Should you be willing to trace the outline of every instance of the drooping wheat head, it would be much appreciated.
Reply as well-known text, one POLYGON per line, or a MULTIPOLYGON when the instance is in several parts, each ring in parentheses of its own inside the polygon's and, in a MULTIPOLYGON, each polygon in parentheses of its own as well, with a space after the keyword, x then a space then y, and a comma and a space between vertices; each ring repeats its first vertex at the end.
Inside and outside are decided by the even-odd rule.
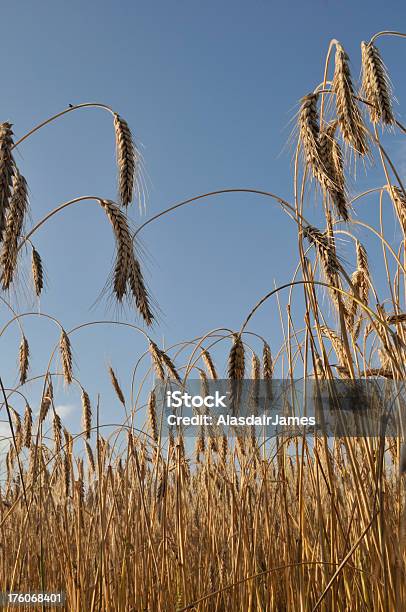
POLYGON ((149 298, 139 263, 135 255, 133 245, 133 241, 128 224, 127 218, 119 208, 111 200, 101 200, 100 203, 107 215, 112 225, 116 241, 116 260, 113 277, 113 286, 114 294, 120 304, 130 289, 131 294, 135 300, 136 306, 146 324, 151 325, 153 321, 153 315, 150 307, 149 298))
POLYGON ((0 262, 2 272, 1 275, 2 286, 4 290, 8 290, 13 280, 17 263, 18 247, 18 241, 21 235, 24 223, 24 219, 28 209, 28 193, 26 179, 16 170, 13 182, 14 187, 6 215, 5 226, 3 233, 3 241, 0 262))
POLYGON ((159 438, 158 425, 157 415, 156 408, 156 396, 154 391, 152 390, 149 395, 148 402, 148 412, 149 424, 151 432, 152 437, 155 443, 158 443, 159 438))
POLYGON ((112 367, 110 365, 109 367, 109 373, 111 382, 115 392, 120 402, 125 406, 125 398, 117 377, 112 367))
POLYGON ((16 170, 14 159, 12 154, 13 138, 12 124, 6 122, 1 124, 0 125, 0 243, 3 238, 3 232, 5 228, 6 215, 9 205, 12 189, 13 178, 16 170))
POLYGON ((40 296, 44 285, 43 271, 43 267, 42 262, 40 255, 36 249, 32 246, 32 259, 31 264, 32 276, 35 292, 38 298, 40 296))
POLYGON ((241 380, 244 378, 245 370, 245 354, 244 345, 240 335, 238 334, 234 334, 232 347, 231 348, 228 359, 228 378, 231 380, 241 380))
POLYGON ((335 93, 336 105, 336 111, 340 129, 345 142, 353 148, 355 152, 362 156, 368 154, 367 130, 365 126, 359 109, 355 100, 355 94, 349 66, 349 58, 341 44, 337 42, 336 46, 335 63, 335 67, 332 85, 332 89, 335 93))
POLYGON ((68 385, 72 383, 73 379, 72 357, 71 344, 69 337, 64 329, 62 329, 60 337, 59 345, 63 376, 65 381, 68 385))
POLYGON ((82 408, 82 422, 83 430, 86 439, 90 439, 91 434, 92 420, 92 415, 91 404, 89 396, 87 392, 82 388, 81 398, 82 408))
POLYGON ((335 137, 335 133, 338 122, 333 120, 324 130, 320 132, 318 141, 320 156, 324 170, 323 177, 322 186, 329 195, 337 213, 344 221, 348 221, 349 217, 349 209, 345 183, 343 155, 339 144, 335 137))
POLYGON ((204 349, 201 355, 202 359, 211 378, 214 380, 218 378, 214 363, 210 354, 206 349, 204 349))
POLYGON ((19 349, 19 377, 21 385, 25 384, 27 378, 29 366, 29 346, 28 341, 23 334, 21 341, 19 349))
POLYGON ((135 175, 138 164, 139 164, 138 155, 135 149, 131 131, 126 120, 116 113, 114 116, 114 123, 116 142, 116 150, 119 180, 118 180, 120 203, 126 207, 133 201, 135 182, 135 175))
POLYGON ((392 105, 392 95, 391 86, 387 71, 378 48, 374 44, 363 41, 361 44, 362 58, 362 91, 367 101, 371 104, 368 108, 370 117, 372 123, 376 124, 380 121, 386 125, 393 125, 395 122, 392 105))
POLYGON ((26 404, 24 413, 23 430, 23 444, 28 450, 31 446, 32 437, 32 421, 33 419, 32 414, 32 410, 28 403, 26 404))

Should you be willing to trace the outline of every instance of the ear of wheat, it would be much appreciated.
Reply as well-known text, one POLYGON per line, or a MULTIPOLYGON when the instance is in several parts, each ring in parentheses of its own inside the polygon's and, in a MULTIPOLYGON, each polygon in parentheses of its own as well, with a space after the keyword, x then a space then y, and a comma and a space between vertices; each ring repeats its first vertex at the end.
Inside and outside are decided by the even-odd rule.
POLYGON ((214 363, 210 354, 205 348, 202 352, 202 358, 203 362, 205 365, 209 374, 212 379, 216 379, 218 378, 214 363))
POLYGON ((240 380, 244 378, 245 372, 245 355, 244 346, 240 334, 234 334, 233 343, 229 354, 228 363, 228 375, 229 379, 234 380, 240 380))
POLYGON ((304 234, 307 238, 315 247, 319 257, 326 281, 330 285, 329 292, 333 302, 337 307, 338 299, 338 293, 336 287, 338 287, 339 279, 339 273, 342 269, 341 265, 338 260, 334 245, 326 234, 312 226, 309 226, 304 229, 304 234))
POLYGON ((32 411, 29 405, 26 404, 24 415, 23 430, 23 444, 28 450, 31 446, 32 426, 32 411))
POLYGON ((128 287, 135 300, 136 306, 147 325, 151 325, 153 321, 153 316, 150 305, 149 298, 145 285, 139 262, 135 256, 133 246, 133 240, 131 235, 126 217, 120 209, 110 200, 101 200, 100 203, 107 215, 112 225, 116 240, 117 249, 113 280, 113 289, 117 300, 121 303, 128 292, 128 287))
POLYGON ((19 352, 19 362, 20 384, 22 385, 26 383, 29 366, 29 345, 27 339, 23 334, 20 345, 19 352))
POLYGON ((0 124, 0 242, 3 238, 3 233, 5 226, 6 214, 9 206, 9 202, 11 195, 13 178, 15 173, 15 162, 12 154, 13 140, 13 136, 12 125, 7 122, 0 124))
POLYGON ((114 114, 114 123, 116 139, 116 145, 117 159, 119 178, 119 194, 121 204, 126 207, 132 202, 134 193, 136 165, 138 162, 130 128, 125 120, 119 114, 114 114))
POLYGON ((43 267, 41 258, 37 250, 32 246, 32 259, 31 263, 32 277, 34 285, 35 292, 38 297, 40 296, 42 291, 44 282, 43 279, 43 267))
POLYGON ((404 235, 406 235, 406 197, 402 190, 398 187, 393 185, 386 185, 385 188, 392 201, 399 220, 400 225, 402 229, 404 235))
POLYGON ((337 121, 334 121, 325 128, 319 135, 318 145, 319 143, 320 158, 323 164, 324 172, 329 181, 324 180, 322 186, 329 195, 337 213, 344 221, 348 221, 349 217, 349 211, 345 186, 344 167, 343 158, 340 146, 335 137, 337 121))
POLYGON ((361 42, 362 60, 362 90, 367 100, 372 105, 368 107, 371 122, 375 124, 380 121, 384 124, 392 126, 395 122, 392 106, 392 94, 390 82, 383 60, 377 47, 372 43, 361 42))
POLYGON ((149 423, 153 439, 155 443, 158 443, 159 436, 158 427, 157 415, 156 410, 156 396, 154 391, 151 391, 149 395, 148 402, 148 411, 149 423))
POLYGON ((149 349, 155 374, 159 380, 164 380, 165 374, 162 360, 161 356, 160 351, 157 346, 156 343, 150 340, 149 345, 149 349))
POLYGON ((317 108, 318 94, 312 93, 303 98, 299 115, 299 132, 306 162, 311 171, 313 176, 318 182, 325 193, 329 194, 337 212, 346 222, 349 218, 345 190, 342 157, 339 145, 334 137, 336 123, 334 122, 320 133, 318 112, 317 108))
POLYGON ((25 216, 28 209, 28 193, 26 180, 17 170, 14 179, 14 188, 13 193, 10 199, 3 235, 3 241, 1 255, 2 276, 1 277, 3 289, 8 290, 12 282, 17 263, 18 247, 18 240, 21 235, 25 216))
POLYGON ((368 154, 367 131, 363 122, 361 113, 355 101, 355 95, 349 65, 349 59, 341 44, 337 43, 336 47, 335 62, 335 68, 332 86, 336 99, 336 108, 337 116, 341 132, 345 142, 349 145, 360 155, 368 154))
POLYGON ((110 366, 109 368, 109 372, 112 385, 120 402, 125 406, 125 399, 124 394, 118 381, 118 379, 112 367, 110 366))
POLYGON ((64 329, 61 332, 59 344, 63 375, 65 381, 68 385, 72 383, 73 379, 72 358, 71 345, 69 337, 64 329))
POLYGON ((86 439, 90 439, 91 433, 91 423, 92 415, 90 399, 88 393, 82 388, 81 400, 82 404, 82 422, 84 434, 86 439))

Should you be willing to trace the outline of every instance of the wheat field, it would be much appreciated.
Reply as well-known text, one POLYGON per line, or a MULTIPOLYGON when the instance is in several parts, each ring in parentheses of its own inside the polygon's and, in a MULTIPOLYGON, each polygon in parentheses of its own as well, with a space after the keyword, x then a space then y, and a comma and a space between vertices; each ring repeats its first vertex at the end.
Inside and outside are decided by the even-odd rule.
POLYGON ((347 55, 339 40, 330 41, 321 82, 301 99, 295 119, 291 201, 267 191, 251 189, 225 190, 195 196, 170 207, 133 229, 130 215, 137 200, 143 205, 143 162, 125 118, 102 103, 74 105, 43 122, 17 140, 9 123, 0 124, 0 254, 2 298, 11 315, 4 327, 15 321, 20 330, 18 385, 13 387, 1 378, 1 418, 9 427, 0 444, 0 592, 65 591, 67 610, 78 612, 255 611, 406 611, 405 490, 406 457, 403 436, 328 437, 317 432, 263 440, 256 436, 227 436, 204 426, 196 437, 187 437, 181 428, 163 431, 155 391, 156 382, 169 380, 183 386, 187 379, 199 379, 203 387, 225 368, 230 381, 263 380, 271 383, 277 373, 288 379, 310 379, 318 385, 333 380, 383 379, 399 385, 406 375, 406 195, 404 180, 382 142, 382 137, 403 138, 406 128, 396 119, 391 82, 378 46, 384 36, 394 45, 403 44, 406 33, 380 32, 361 44, 362 81, 356 85, 347 55), (296 229, 298 265, 294 277, 256 301, 250 313, 241 312, 241 329, 218 329, 165 349, 156 339, 157 313, 145 282, 138 246, 139 235, 147 224, 207 198, 237 191, 257 194, 288 214, 296 229), (121 389, 119 372, 110 366, 108 375, 117 400, 127 415, 121 426, 101 427, 98 398, 90 398, 74 364, 72 333, 58 320, 60 342, 52 348, 46 372, 30 372, 30 340, 24 333, 25 311, 16 310, 8 292, 19 282, 18 269, 29 262, 34 298, 39 300, 44 289, 44 268, 35 234, 50 218, 90 199, 103 210, 116 242, 115 264, 106 282, 116 303, 139 314, 139 326, 119 320, 145 339, 145 352, 139 357, 148 370, 144 378, 133 377, 131 398, 121 389), (118 173, 118 201, 84 196, 65 202, 28 227, 28 186, 15 161, 15 148, 44 126, 85 107, 103 109, 113 117, 118 173), (79 431, 69 431, 56 409, 59 382, 80 388, 83 423, 79 431), (285 341, 275 347, 271 331, 266 336, 251 328, 251 318, 265 302, 278 298, 285 341), (368 173, 372 160, 381 167, 382 183, 358 191, 358 168, 368 173), (378 197, 381 224, 376 228, 364 221, 362 203, 372 196, 378 197), (324 212, 325 227, 312 225, 309 198, 324 212), (228 363, 217 363, 212 354, 218 345, 227 347, 228 363), (360 238, 360 228, 374 239, 376 247, 370 254, 360 238), (394 217, 396 232, 384 230, 383 210, 394 217), (379 259, 386 276, 377 288, 373 273, 379 259), (41 379, 42 396, 32 397, 31 381, 41 379), (304 307, 298 317, 293 302, 299 293, 304 307), (342 254, 343 240, 352 254, 350 260, 342 254))

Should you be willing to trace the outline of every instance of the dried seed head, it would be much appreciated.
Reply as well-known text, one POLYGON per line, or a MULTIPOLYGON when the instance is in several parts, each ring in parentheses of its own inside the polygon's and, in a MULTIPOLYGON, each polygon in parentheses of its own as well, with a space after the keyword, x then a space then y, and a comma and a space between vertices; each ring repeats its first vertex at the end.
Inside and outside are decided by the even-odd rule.
POLYGON ((386 185, 385 188, 392 201, 398 217, 402 230, 404 235, 406 235, 406 197, 402 190, 398 187, 393 185, 386 185))
POLYGON ((319 96, 315 93, 310 93, 302 98, 299 116, 299 131, 300 139, 303 145, 306 160, 312 170, 318 173, 320 164, 319 149, 318 142, 320 126, 319 125, 319 118, 317 104, 319 96))
POLYGON ((13 139, 12 125, 7 122, 0 124, 0 242, 3 238, 3 232, 5 228, 6 215, 9 205, 11 194, 13 178, 16 170, 14 159, 12 155, 13 139))
POLYGON ((304 231, 304 235, 306 236, 310 243, 314 244, 317 251, 324 274, 326 281, 330 286, 329 291, 333 303, 337 306, 338 302, 338 291, 335 289, 338 285, 339 279, 338 274, 342 269, 337 257, 334 245, 329 237, 313 226, 308 226, 304 231))
POLYGON ((153 322, 154 316, 151 309, 149 297, 147 289, 146 289, 139 261, 133 256, 130 267, 129 280, 129 284, 131 292, 135 300, 135 304, 143 319, 148 326, 151 326, 153 322))
POLYGON ((152 437, 155 443, 158 443, 159 436, 158 431, 158 426, 156 408, 156 399, 155 392, 151 391, 149 395, 148 404, 148 410, 149 424, 151 429, 152 437))
POLYGON ((70 339, 65 330, 62 330, 59 344, 62 367, 64 379, 67 384, 71 384, 73 380, 72 361, 72 356, 70 339))
POLYGON ((406 313, 398 313, 396 314, 388 315, 386 319, 388 324, 394 324, 405 323, 406 321, 406 313))
POLYGON ((61 448, 62 444, 62 424, 60 416, 54 411, 53 418, 53 431, 55 447, 56 452, 59 452, 61 448))
POLYGON ((19 414, 13 407, 9 406, 13 419, 13 423, 14 433, 16 441, 16 450, 17 454, 19 454, 23 445, 23 441, 22 428, 21 418, 19 414))
POLYGON ((263 378, 266 380, 271 380, 273 376, 273 366, 270 347, 266 342, 264 342, 263 351, 263 360, 262 364, 263 372, 263 378))
POLYGON ((86 455, 87 455, 89 466, 90 469, 93 473, 95 470, 95 464, 94 457, 92 449, 88 443, 89 442, 85 442, 86 455))
POLYGON ((12 282, 17 263, 18 247, 18 240, 22 233, 25 215, 28 209, 28 194, 27 185, 24 177, 16 170, 14 181, 14 188, 13 193, 10 199, 5 224, 5 229, 3 233, 3 242, 1 254, 1 261, 2 275, 1 277, 3 289, 8 290, 12 282))
POLYGON ((42 424, 45 420, 49 411, 49 409, 51 405, 51 399, 48 395, 44 395, 41 401, 40 411, 39 416, 39 423, 42 424))
POLYGON ((135 256, 133 246, 133 241, 126 217, 120 209, 112 202, 108 200, 101 200, 100 203, 107 215, 112 225, 116 240, 117 250, 113 279, 113 290, 117 299, 120 304, 128 293, 128 288, 135 301, 136 306, 143 319, 148 326, 152 324, 153 320, 153 316, 149 302, 149 297, 145 285, 139 262, 135 256))
POLYGON ((336 111, 341 132, 346 143, 351 146, 360 155, 368 154, 367 131, 363 121, 362 116, 354 98, 355 95, 349 65, 349 59, 341 44, 336 43, 335 66, 332 88, 336 96, 336 111))
POLYGON ((377 47, 372 43, 361 42, 362 60, 362 90, 367 100, 373 106, 368 106, 371 122, 376 124, 381 120, 383 124, 392 125, 395 123, 395 119, 392 108, 392 95, 391 86, 387 71, 379 51, 377 47))
POLYGON ((156 375, 159 380, 163 380, 165 378, 165 374, 161 355, 160 351, 156 344, 151 340, 150 341, 149 345, 149 349, 151 356, 152 362, 156 375))
POLYGON ((166 366, 170 376, 180 384, 182 382, 180 377, 174 364, 171 359, 167 354, 167 353, 160 349, 162 360, 165 366, 166 366))
POLYGON ((245 355, 244 346, 240 334, 234 334, 234 339, 232 347, 229 354, 228 363, 228 377, 232 380, 240 380, 244 378, 245 370, 245 355))
POLYGON ((299 115, 299 127, 300 139, 302 143, 306 162, 314 177, 318 181, 324 192, 328 193, 337 211, 344 220, 348 220, 348 212, 344 184, 344 176, 342 170, 342 158, 340 148, 334 137, 335 122, 320 134, 319 120, 317 106, 318 94, 312 93, 303 98, 299 115))
POLYGON ((33 246, 32 251, 32 276, 36 295, 39 297, 42 291, 43 287, 43 267, 41 258, 37 250, 33 246))
POLYGON ((28 450, 31 446, 32 426, 32 411, 29 405, 26 404, 24 415, 23 434, 23 444, 28 450))
POLYGON ((119 191, 120 201, 123 206, 128 206, 133 200, 135 181, 135 174, 139 164, 139 158, 133 142, 131 131, 126 121, 119 114, 114 114, 114 124, 116 140, 116 150, 119 180, 119 191))
POLYGON ((260 361, 258 357, 254 352, 252 356, 251 367, 251 378, 254 380, 259 380, 261 376, 261 372, 260 361))
POLYGON ((109 367, 109 372, 112 385, 120 402, 125 406, 125 399, 124 395, 120 386, 116 375, 112 367, 109 367))
POLYGON ((90 439, 91 433, 91 425, 92 415, 90 399, 88 393, 82 388, 81 400, 82 404, 82 422, 84 434, 86 439, 90 439))
POLYGON ((349 212, 345 186, 344 167, 343 158, 340 146, 335 137, 337 123, 335 120, 325 128, 319 135, 318 142, 323 171, 320 182, 325 192, 328 193, 337 213, 343 220, 348 221, 349 217, 349 212))
POLYGON ((211 356, 209 352, 205 349, 204 349, 201 354, 203 362, 205 365, 208 372, 210 376, 214 380, 218 378, 216 370, 211 356))
POLYGON ((369 271, 368 258, 366 250, 364 246, 357 240, 356 243, 356 247, 357 269, 360 270, 364 270, 367 277, 369 278, 369 271))
POLYGON ((101 205, 104 209, 112 225, 116 240, 117 250, 116 260, 113 283, 114 292, 118 301, 122 302, 126 294, 127 288, 127 282, 130 274, 130 270, 133 259, 132 239, 127 220, 125 216, 115 204, 108 200, 101 200, 101 205))
POLYGON ((321 333, 327 336, 331 343, 339 361, 339 365, 344 368, 348 368, 348 362, 347 355, 345 350, 343 341, 341 339, 336 333, 336 332, 326 326, 321 326, 320 329, 321 333))
POLYGON ((29 366, 29 347, 28 342, 25 336, 23 334, 21 341, 19 351, 19 362, 20 384, 22 385, 26 383, 29 366))
POLYGON ((161 349, 151 340, 150 341, 149 348, 152 360, 157 377, 161 380, 165 378, 164 366, 166 366, 170 376, 174 379, 179 383, 181 383, 181 379, 178 373, 174 364, 171 359, 166 352, 161 349))
POLYGON ((315 93, 310 93, 302 98, 301 102, 301 106, 299 114, 299 130, 300 140, 302 144, 306 163, 311 170, 313 175, 319 182, 322 186, 326 188, 330 181, 323 163, 320 152, 319 133, 320 129, 317 105, 319 95, 315 93))
POLYGON ((205 439, 205 429, 203 424, 199 429, 199 434, 196 440, 195 450, 197 463, 201 462, 200 461, 200 455, 204 453, 206 448, 205 439))

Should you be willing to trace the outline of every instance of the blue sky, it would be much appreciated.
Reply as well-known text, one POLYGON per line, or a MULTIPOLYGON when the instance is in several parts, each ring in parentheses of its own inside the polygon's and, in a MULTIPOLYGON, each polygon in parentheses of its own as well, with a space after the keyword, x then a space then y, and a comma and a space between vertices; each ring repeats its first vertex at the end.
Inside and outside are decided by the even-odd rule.
MULTIPOLYGON (((0 102, 2 121, 12 121, 17 138, 42 119, 65 108, 69 103, 98 102, 109 104, 127 119, 142 148, 149 179, 148 217, 184 198, 220 188, 247 187, 268 190, 292 200, 292 150, 287 145, 299 99, 321 81, 325 52, 332 37, 339 38, 351 57, 354 77, 359 75, 360 42, 381 29, 406 30, 406 7, 399 2, 339 2, 316 0, 302 2, 240 1, 109 1, 31 2, 20 0, 2 6, 3 87, 0 102)), ((297 262, 295 226, 276 206, 256 196, 230 195, 189 206, 149 226, 142 235, 148 285, 162 312, 153 336, 168 345, 222 326, 238 328, 251 306, 274 285, 289 281, 297 262)), ((65 117, 35 135, 20 147, 16 159, 30 186, 33 222, 62 201, 88 193, 116 199, 116 178, 114 140, 111 117, 100 110, 80 110, 65 117)), ((102 301, 93 311, 89 308, 102 289, 112 265, 114 248, 111 230, 102 213, 92 202, 66 210, 36 234, 34 241, 44 260, 49 285, 39 308, 57 317, 67 329, 86 321, 114 318, 118 315, 102 301)), ((110 362, 118 371, 124 388, 128 392, 131 369, 146 345, 139 336, 122 330, 97 327, 72 337, 77 373, 93 399, 100 390, 104 414, 121 420, 120 409, 112 402, 105 369, 110 362)), ((32 374, 43 372, 59 332, 49 321, 35 319, 24 323, 32 351, 32 374)), ((400 103, 406 100, 404 69, 406 55, 404 41, 386 38, 379 42, 400 103)), ((1 337, 0 366, 8 385, 14 382, 19 330, 14 326, 1 337)), ((265 306, 251 326, 268 337, 274 350, 278 350, 281 337, 275 301, 265 306)), ((391 152, 405 172, 406 151, 399 135, 392 138, 391 152)), ((39 307, 20 292, 11 299, 22 310, 39 307)), ((314 199, 310 197, 307 216, 316 223, 319 218, 314 199)), ((375 215, 364 203, 361 218, 373 220, 375 215)), ((384 183, 380 172, 373 173, 372 187, 384 183)), ((356 190, 370 186, 361 173, 356 190)), ((133 209, 134 225, 141 221, 137 210, 133 209)), ((75 392, 65 402, 77 405, 75 392)), ((399 119, 406 121, 400 104, 397 109, 399 119)), ((136 321, 129 312, 121 318, 136 321)))

